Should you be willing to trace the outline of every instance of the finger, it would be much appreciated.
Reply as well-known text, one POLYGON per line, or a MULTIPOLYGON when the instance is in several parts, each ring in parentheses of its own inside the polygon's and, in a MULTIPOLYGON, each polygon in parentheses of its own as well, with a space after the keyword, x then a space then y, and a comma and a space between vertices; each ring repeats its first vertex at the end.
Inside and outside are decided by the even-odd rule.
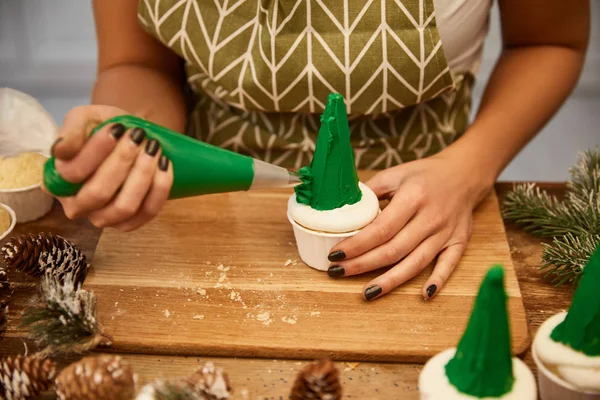
POLYGON ((137 214, 128 220, 113 226, 113 228, 126 232, 136 230, 154 218, 160 211, 168 199, 173 180, 173 171, 168 158, 162 154, 158 164, 159 167, 156 173, 150 190, 137 214))
POLYGON ((75 196, 77 203, 77 212, 78 216, 86 215, 90 212, 104 207, 115 195, 117 191, 122 185, 127 177, 138 155, 141 145, 145 138, 145 130, 138 128, 134 128, 126 133, 127 137, 123 137, 116 146, 114 150, 98 168, 94 174, 87 181, 75 196))
POLYGON ((390 197, 399 187, 403 180, 403 174, 400 174, 401 166, 391 167, 378 173, 368 181, 365 184, 376 194, 379 199, 390 197))
POLYGON ((463 243, 457 243, 446 248, 441 252, 439 254, 435 266, 431 275, 423 287, 421 292, 425 300, 430 299, 435 295, 440 292, 446 282, 455 269, 464 253, 467 245, 463 243))
POLYGON ((417 275, 431 263, 441 249, 445 241, 442 235, 431 236, 422 243, 401 262, 385 273, 375 279, 365 286, 363 293, 365 300, 373 300, 386 294, 417 275))
POLYGON ((361 255, 391 240, 397 233, 403 229, 408 222, 415 214, 418 208, 419 203, 408 194, 404 194, 400 192, 393 197, 389 206, 385 208, 375 220, 355 235, 342 241, 332 248, 328 258, 332 262, 337 262, 352 259, 361 255))
POLYGON ((86 180, 100 165, 109 155, 117 145, 117 141, 122 137, 127 129, 121 124, 117 123, 110 126, 104 127, 95 134, 81 149, 74 157, 67 161, 58 159, 55 162, 56 169, 60 176, 69 182, 76 183, 80 183, 86 180))
POLYGON ((152 139, 147 141, 144 152, 140 152, 131 171, 121 189, 113 201, 104 208, 91 213, 89 217, 90 221, 97 227, 102 227, 111 226, 128 219, 136 214, 151 186, 154 178, 160 154, 160 145, 157 140, 152 139))
POLYGON ((105 106, 90 105, 76 107, 69 111, 66 115, 59 132, 59 136, 53 145, 50 153, 59 160, 70 160, 74 158, 83 147, 92 131, 102 122, 113 117, 124 114, 123 110, 115 107, 105 106))
POLYGON ((434 229, 424 222, 424 218, 415 217, 394 237, 389 241, 355 258, 333 264, 329 267, 328 271, 329 277, 353 276, 395 264, 406 256, 433 233, 434 229))

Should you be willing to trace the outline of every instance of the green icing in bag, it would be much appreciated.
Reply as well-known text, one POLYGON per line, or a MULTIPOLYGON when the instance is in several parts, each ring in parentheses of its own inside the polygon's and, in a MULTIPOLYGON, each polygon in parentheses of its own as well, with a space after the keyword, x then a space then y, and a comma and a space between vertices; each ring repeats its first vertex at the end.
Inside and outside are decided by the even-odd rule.
MULTIPOLYGON (((139 127, 145 129, 147 138, 158 140, 161 145, 162 151, 171 161, 174 175, 174 179, 169 198, 173 199, 212 193, 218 193, 248 190, 252 185, 254 177, 254 162, 252 158, 201 142, 140 118, 128 115, 124 115, 107 120, 96 128, 92 134, 108 124, 121 123, 127 128, 139 127)), ((55 168, 55 158, 50 158, 44 166, 44 183, 47 189, 56 196, 71 196, 77 193, 83 184, 68 182, 59 175, 55 168)))
POLYGON ((350 131, 343 97, 339 94, 333 93, 328 96, 327 104, 321 118, 321 124, 317 139, 315 152, 310 167, 303 167, 299 171, 303 183, 295 188, 298 203, 306 204, 317 210, 325 211, 356 203, 361 199, 362 195, 358 185, 359 180, 356 170, 353 150, 350 141, 350 131))
POLYGON ((470 318, 466 329, 458 345, 454 358, 449 361, 445 368, 450 383, 462 393, 478 398, 499 397, 511 391, 514 381, 510 343, 510 335, 506 303, 506 295, 503 282, 504 272, 502 266, 494 266, 488 272, 482 283, 470 318))
POLYGON ((600 282, 600 245, 593 254, 583 270, 583 276, 575 293, 569 310, 565 320, 555 327, 550 336, 552 340, 562 343, 572 348, 589 356, 600 356, 600 293, 598 289, 600 282))

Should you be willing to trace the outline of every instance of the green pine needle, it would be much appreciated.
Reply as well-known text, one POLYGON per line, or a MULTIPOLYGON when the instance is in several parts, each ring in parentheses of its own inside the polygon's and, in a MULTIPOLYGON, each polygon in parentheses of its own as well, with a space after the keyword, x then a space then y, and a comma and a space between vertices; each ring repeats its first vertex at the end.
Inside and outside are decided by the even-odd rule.
POLYGON ((96 299, 93 293, 75 287, 72 275, 66 276, 63 283, 51 274, 47 274, 42 281, 41 288, 41 300, 39 304, 26 310, 22 322, 22 326, 28 329, 30 335, 40 346, 44 347, 43 353, 72 352, 79 352, 88 350, 101 344, 106 345, 110 344, 109 338, 102 333, 96 317, 96 299))
POLYGON ((519 184, 506 196, 503 206, 503 216, 506 220, 514 222, 536 236, 553 239, 552 244, 544 244, 542 259, 544 263, 541 268, 548 271, 546 275, 557 285, 568 283, 577 285, 584 267, 600 240, 600 150, 596 147, 578 155, 578 162, 569 169, 570 177, 566 186, 565 200, 561 202, 533 184, 519 184))
POLYGON ((544 262, 542 269, 548 269, 546 276, 551 278, 552 282, 558 285, 566 283, 570 283, 576 286, 581 278, 581 274, 591 255, 595 250, 597 245, 600 241, 600 235, 586 235, 578 237, 570 233, 561 238, 554 238, 552 244, 543 244, 543 251, 542 258, 544 262))

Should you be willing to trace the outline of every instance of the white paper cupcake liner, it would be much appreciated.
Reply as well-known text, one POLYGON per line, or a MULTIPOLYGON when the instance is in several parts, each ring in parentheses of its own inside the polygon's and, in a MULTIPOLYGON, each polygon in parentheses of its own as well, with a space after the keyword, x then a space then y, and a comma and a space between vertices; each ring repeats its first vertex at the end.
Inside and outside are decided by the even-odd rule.
POLYGON ((327 233, 310 230, 302 226, 295 222, 288 212, 288 219, 292 225, 300 257, 304 263, 313 268, 322 271, 327 271, 330 265, 328 258, 329 253, 333 247, 344 239, 355 235, 359 230, 346 233, 327 233))
POLYGON ((40 218, 47 214, 51 209, 54 201, 53 197, 41 190, 41 183, 27 187, 14 189, 4 189, 0 190, 0 203, 4 203, 14 210, 18 222, 21 223, 32 221, 40 218))
POLYGON ((7 230, 3 232, 0 232, 0 241, 1 241, 11 234, 16 224, 17 220, 17 218, 13 209, 5 204, 0 204, 0 207, 4 208, 9 214, 11 221, 11 222, 7 230))
POLYGON ((600 393, 582 392, 550 371, 541 360, 536 350, 535 344, 532 348, 532 355, 538 370, 538 378, 539 392, 541 400, 600 400, 600 393))

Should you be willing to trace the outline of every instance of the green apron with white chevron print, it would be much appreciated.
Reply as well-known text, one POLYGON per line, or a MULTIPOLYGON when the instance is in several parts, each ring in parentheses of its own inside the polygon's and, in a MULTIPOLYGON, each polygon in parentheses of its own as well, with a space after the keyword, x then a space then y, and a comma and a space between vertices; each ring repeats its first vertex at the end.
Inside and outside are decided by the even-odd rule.
POLYGON ((206 142, 282 166, 296 168, 310 163, 319 126, 319 117, 330 91, 344 95, 350 122, 352 144, 355 150, 357 166, 363 169, 381 169, 434 154, 458 138, 466 128, 470 111, 473 77, 469 74, 451 74, 443 50, 435 19, 433 0, 140 0, 138 18, 144 29, 185 59, 188 81, 196 96, 195 107, 189 119, 189 134, 206 142))

